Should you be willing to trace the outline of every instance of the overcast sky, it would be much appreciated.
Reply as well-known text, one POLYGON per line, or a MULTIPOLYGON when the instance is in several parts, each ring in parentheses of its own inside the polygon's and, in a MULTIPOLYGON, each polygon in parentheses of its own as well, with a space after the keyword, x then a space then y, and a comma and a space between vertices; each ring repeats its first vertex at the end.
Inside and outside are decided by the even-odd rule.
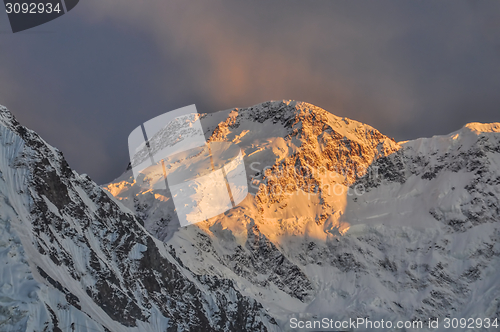
POLYGON ((253 105, 268 100, 292 99, 309 102, 340 116, 344 116, 369 124, 398 141, 453 132, 468 122, 500 122, 500 1, 248 1, 82 0, 71 12, 51 22, 24 32, 12 34, 4 10, 0 11, 0 104, 7 106, 21 123, 36 131, 51 144, 62 150, 71 166, 79 172, 88 174, 98 183, 108 182, 122 174, 128 162, 127 136, 135 127, 155 116, 180 107, 195 103, 200 113, 253 105))

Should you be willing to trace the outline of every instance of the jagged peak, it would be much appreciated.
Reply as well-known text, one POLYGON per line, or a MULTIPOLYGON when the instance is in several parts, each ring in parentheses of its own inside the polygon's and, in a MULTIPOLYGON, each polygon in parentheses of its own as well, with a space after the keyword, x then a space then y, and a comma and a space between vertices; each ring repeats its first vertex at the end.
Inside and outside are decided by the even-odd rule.
POLYGON ((9 131, 20 137, 24 143, 24 144, 45 157, 61 163, 66 173, 69 174, 69 166, 64 158, 63 153, 58 149, 54 147, 47 142, 34 131, 20 124, 17 120, 13 113, 4 106, 0 104, 0 127, 5 127, 9 131))
POLYGON ((19 127, 17 126, 21 126, 15 117, 5 106, 1 105, 0 106, 0 125, 13 129, 19 127))
POLYGON ((251 115, 255 116, 257 120, 261 116, 268 118, 277 114, 290 118, 299 115, 313 114, 324 115, 329 115, 329 118, 338 121, 343 121, 347 124, 351 122, 361 125, 363 124, 354 120, 349 119, 337 116, 329 112, 322 108, 307 102, 292 100, 271 100, 246 107, 233 109, 236 111, 240 111, 247 112, 251 115))
POLYGON ((234 125, 237 116, 242 116, 248 119, 259 122, 264 122, 268 120, 275 122, 280 122, 289 127, 304 123, 303 119, 310 124, 323 126, 323 130, 330 130, 334 131, 350 140, 355 140, 386 139, 392 141, 392 144, 397 144, 393 139, 385 136, 381 132, 369 125, 346 117, 340 117, 324 109, 307 102, 292 100, 271 100, 248 107, 232 109, 225 125, 234 125))

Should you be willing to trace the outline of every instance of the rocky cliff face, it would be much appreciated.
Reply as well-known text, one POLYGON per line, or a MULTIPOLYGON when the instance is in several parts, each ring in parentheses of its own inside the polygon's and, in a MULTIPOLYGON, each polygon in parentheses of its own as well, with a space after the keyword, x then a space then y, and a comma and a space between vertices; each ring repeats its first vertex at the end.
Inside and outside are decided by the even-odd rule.
POLYGON ((6 262, 3 278, 0 325, 8 331, 31 331, 54 330, 71 331, 72 322, 81 326, 75 330, 148 331, 244 331, 291 330, 288 321, 290 317, 346 319, 361 317, 390 320, 423 320, 448 317, 500 317, 500 246, 499 242, 500 124, 470 124, 450 135, 397 143, 371 127, 346 118, 340 118, 305 102, 282 101, 202 115, 202 123, 207 141, 228 141, 237 144, 243 151, 251 194, 239 205, 220 216, 180 229, 169 190, 146 190, 136 185, 130 171, 101 189, 87 177, 70 170, 60 153, 32 132, 19 125, 4 108, 0 113, 0 179, 2 235, 2 262, 6 262))

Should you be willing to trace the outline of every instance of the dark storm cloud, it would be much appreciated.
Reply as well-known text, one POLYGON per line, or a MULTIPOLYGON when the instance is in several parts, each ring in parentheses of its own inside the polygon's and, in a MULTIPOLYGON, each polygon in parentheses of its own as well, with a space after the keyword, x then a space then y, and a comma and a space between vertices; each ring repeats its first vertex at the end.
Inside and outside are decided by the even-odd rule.
MULTIPOLYGON (((500 120, 500 23, 500 5, 496 2, 461 1, 437 2, 409 1, 346 2, 332 1, 209 1, 102 1, 86 0, 68 15, 36 29, 53 33, 0 34, 0 102, 10 108, 24 124, 34 129, 65 153, 71 165, 102 183, 117 177, 127 163, 127 136, 134 127, 154 116, 196 102, 199 111, 208 112, 235 107, 247 106, 271 99, 295 99, 313 103, 335 114, 368 123, 398 140, 448 133, 471 121, 491 122, 500 120)), ((0 29, 9 30, 5 23, 0 29)))

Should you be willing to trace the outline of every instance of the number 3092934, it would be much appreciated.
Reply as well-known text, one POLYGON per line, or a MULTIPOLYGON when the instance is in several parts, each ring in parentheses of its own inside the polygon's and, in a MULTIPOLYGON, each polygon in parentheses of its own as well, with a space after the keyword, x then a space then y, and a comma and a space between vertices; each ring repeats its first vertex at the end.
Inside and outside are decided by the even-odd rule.
POLYGON ((41 3, 35 4, 37 3, 23 3, 21 4, 17 3, 11 4, 13 3, 5 3, 7 15, 12 13, 16 14, 20 13, 27 14, 44 14, 42 13, 50 14, 54 12, 59 14, 61 11, 59 3, 54 6, 52 3, 47 3, 45 4, 41 3))

